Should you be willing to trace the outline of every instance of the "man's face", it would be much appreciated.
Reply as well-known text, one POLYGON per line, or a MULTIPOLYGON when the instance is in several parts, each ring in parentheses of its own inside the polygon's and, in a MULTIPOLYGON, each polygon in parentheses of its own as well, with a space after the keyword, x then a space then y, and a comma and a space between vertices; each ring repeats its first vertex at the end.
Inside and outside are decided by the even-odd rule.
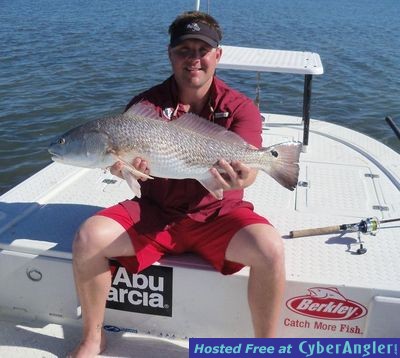
POLYGON ((205 42, 200 40, 189 39, 172 48, 169 48, 169 56, 177 83, 181 90, 185 88, 198 88, 198 89, 211 84, 215 69, 220 59, 222 52, 221 48, 213 48, 205 42))

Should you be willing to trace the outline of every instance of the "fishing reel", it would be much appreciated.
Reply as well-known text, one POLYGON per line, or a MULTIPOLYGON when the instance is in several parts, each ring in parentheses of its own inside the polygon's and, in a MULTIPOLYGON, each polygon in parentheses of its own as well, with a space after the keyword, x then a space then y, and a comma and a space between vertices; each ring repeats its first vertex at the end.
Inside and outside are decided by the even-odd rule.
POLYGON ((361 240, 361 234, 375 236, 379 230, 381 224, 382 224, 400 221, 400 217, 396 218, 384 219, 380 221, 377 217, 373 217, 362 220, 358 223, 346 224, 324 227, 308 229, 296 230, 290 231, 289 237, 294 238, 300 237, 321 235, 328 234, 333 234, 343 232, 357 232, 358 236, 358 241, 356 244, 360 245, 356 252, 358 254, 363 254, 367 252, 367 249, 363 246, 363 242, 361 240))
POLYGON ((356 226, 354 229, 350 228, 351 231, 356 231, 358 234, 358 244, 360 245, 356 252, 359 255, 364 254, 367 252, 367 248, 364 247, 363 243, 364 243, 361 239, 361 234, 373 236, 376 236, 377 232, 379 231, 380 225, 378 218, 374 217, 370 218, 369 218, 359 221, 361 222, 357 224, 353 224, 352 226, 356 226))

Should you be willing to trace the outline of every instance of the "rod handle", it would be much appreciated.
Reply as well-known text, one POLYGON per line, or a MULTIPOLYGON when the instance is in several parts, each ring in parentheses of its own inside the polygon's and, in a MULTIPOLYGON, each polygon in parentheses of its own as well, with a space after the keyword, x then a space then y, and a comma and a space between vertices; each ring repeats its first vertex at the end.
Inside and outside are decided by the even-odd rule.
POLYGON ((327 234, 340 232, 341 228, 339 225, 335 225, 337 226, 332 226, 317 228, 310 229, 296 230, 290 231, 289 235, 292 239, 293 238, 308 236, 322 235, 327 234))

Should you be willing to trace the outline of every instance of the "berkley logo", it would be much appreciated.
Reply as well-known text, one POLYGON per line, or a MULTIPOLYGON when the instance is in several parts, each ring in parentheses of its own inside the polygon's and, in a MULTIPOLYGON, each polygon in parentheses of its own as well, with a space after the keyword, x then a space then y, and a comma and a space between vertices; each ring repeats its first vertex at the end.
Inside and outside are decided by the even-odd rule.
POLYGON ((299 314, 315 318, 333 320, 352 320, 361 318, 367 314, 367 308, 360 304, 344 297, 337 288, 314 287, 308 289, 309 293, 308 295, 294 297, 286 302, 286 306, 291 310, 299 314))

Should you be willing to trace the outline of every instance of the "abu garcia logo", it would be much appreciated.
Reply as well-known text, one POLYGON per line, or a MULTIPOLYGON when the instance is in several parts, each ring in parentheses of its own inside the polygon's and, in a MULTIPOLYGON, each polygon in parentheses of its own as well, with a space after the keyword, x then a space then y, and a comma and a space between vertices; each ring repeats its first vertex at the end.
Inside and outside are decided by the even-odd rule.
POLYGON ((112 285, 110 289, 107 302, 107 308, 111 308, 120 310, 158 315, 167 316, 172 316, 172 267, 152 266, 143 271, 139 274, 134 274, 130 273, 123 267, 119 265, 113 268, 112 285))
POLYGON ((309 293, 308 295, 294 297, 286 302, 286 306, 292 311, 305 316, 322 319, 335 320, 351 320, 358 319, 366 315, 368 311, 366 307, 361 304, 346 298, 341 294, 337 288, 314 287, 308 289, 309 293))
POLYGON ((162 293, 164 290, 164 277, 147 276, 142 274, 133 274, 129 275, 126 269, 122 267, 119 267, 116 272, 112 282, 112 286, 109 295, 109 300, 114 301, 118 301, 122 303, 126 301, 134 305, 139 305, 163 308, 164 306, 164 302, 162 293), (127 288, 116 288, 122 285, 127 288))

